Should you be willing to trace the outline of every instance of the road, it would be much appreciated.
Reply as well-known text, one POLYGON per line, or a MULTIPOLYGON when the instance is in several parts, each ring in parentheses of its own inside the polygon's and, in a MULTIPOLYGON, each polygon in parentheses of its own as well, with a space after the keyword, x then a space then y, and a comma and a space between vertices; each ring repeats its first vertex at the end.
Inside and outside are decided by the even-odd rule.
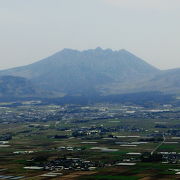
POLYGON ((163 140, 151 153, 151 155, 155 154, 153 153, 156 152, 161 145, 166 141, 165 135, 163 133, 163 140))

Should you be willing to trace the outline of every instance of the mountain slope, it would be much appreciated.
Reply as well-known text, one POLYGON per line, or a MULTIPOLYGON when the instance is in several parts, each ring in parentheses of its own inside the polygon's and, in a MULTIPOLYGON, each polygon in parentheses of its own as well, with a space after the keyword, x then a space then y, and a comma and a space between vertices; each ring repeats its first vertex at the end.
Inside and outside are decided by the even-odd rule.
POLYGON ((28 80, 24 78, 20 77, 8 76, 3 76, 1 77, 0 78, 0 97, 36 97, 40 96, 40 94, 39 90, 35 88, 33 84, 28 80))
POLYGON ((0 75, 7 75, 18 76, 27 78, 42 88, 48 90, 72 95, 73 94, 91 93, 93 92, 98 93, 102 91, 102 89, 108 89, 106 87, 119 85, 126 83, 132 84, 140 79, 144 79, 150 77, 155 74, 159 73, 160 71, 134 55, 125 50, 115 51, 108 49, 104 50, 100 48, 90 50, 82 51, 73 50, 69 49, 65 49, 51 56, 36 63, 26 66, 3 71, 0 72, 0 75))
POLYGON ((180 93, 180 67, 179 69, 175 69, 163 71, 159 74, 155 76, 143 84, 138 87, 141 89, 148 90, 159 91, 167 93, 180 93))

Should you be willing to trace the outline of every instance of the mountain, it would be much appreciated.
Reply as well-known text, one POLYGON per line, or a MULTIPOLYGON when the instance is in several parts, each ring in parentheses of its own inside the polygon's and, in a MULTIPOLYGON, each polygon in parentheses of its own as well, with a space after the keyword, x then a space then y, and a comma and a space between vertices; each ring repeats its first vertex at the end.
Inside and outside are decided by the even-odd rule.
POLYGON ((34 87, 34 86, 30 81, 26 79, 21 77, 9 76, 1 76, 0 79, 0 97, 9 97, 7 98, 14 97, 39 97, 40 95, 40 91, 34 87))
POLYGON ((105 49, 98 48, 94 49, 82 51, 69 49, 65 49, 53 55, 38 62, 25 66, 2 71, 0 71, 0 76, 10 75, 11 76, 16 76, 26 78, 39 88, 53 92, 57 94, 70 95, 79 95, 93 93, 99 94, 120 93, 122 88, 126 91, 137 82, 142 81, 148 80, 155 75, 161 73, 161 71, 147 63, 143 60, 125 50, 113 51, 110 49, 105 49))
POLYGON ((141 86, 139 83, 139 89, 144 89, 144 91, 148 90, 155 91, 159 91, 172 94, 172 93, 179 94, 180 92, 180 68, 176 69, 161 71, 161 73, 155 76, 149 80, 141 84, 141 86))

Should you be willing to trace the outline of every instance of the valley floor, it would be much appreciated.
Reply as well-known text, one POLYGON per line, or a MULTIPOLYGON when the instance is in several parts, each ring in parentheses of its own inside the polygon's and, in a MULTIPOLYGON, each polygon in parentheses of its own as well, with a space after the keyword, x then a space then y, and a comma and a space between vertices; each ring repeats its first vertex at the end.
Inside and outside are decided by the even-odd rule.
POLYGON ((174 107, 170 104, 154 105, 154 107, 144 107, 135 105, 111 104, 97 104, 85 106, 79 105, 37 105, 33 102, 24 102, 19 106, 13 106, 9 103, 0 103, 0 179, 46 180, 48 179, 57 180, 55 179, 69 180, 165 180, 180 179, 180 107, 174 107))

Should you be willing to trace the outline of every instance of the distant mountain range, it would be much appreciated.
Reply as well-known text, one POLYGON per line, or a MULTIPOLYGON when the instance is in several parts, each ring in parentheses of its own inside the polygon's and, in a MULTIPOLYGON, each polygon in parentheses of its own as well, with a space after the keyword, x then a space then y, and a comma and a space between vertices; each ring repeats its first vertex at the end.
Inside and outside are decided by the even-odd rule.
POLYGON ((121 94, 138 92, 155 91, 163 92, 173 94, 179 94, 180 90, 180 69, 175 69, 164 71, 159 70, 126 50, 113 51, 110 49, 105 49, 97 48, 95 49, 81 51, 69 49, 65 49, 49 57, 32 64, 26 66, 0 71, 0 96, 15 96, 32 97, 45 96, 61 97, 66 95, 70 96, 93 95, 91 94, 106 95, 121 94))

